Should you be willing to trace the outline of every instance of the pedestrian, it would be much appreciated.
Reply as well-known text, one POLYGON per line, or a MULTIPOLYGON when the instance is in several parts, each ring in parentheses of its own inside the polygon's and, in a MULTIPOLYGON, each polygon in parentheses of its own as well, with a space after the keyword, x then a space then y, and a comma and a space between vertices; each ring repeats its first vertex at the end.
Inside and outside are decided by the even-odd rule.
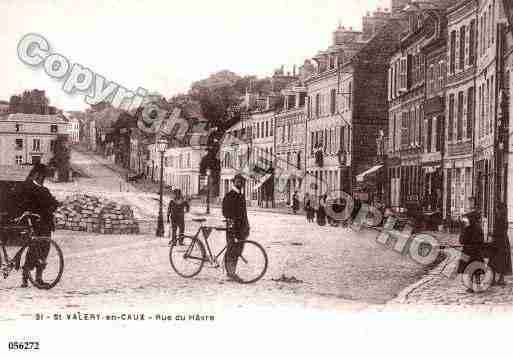
POLYGON ((180 189, 176 189, 173 191, 174 197, 170 201, 168 206, 167 217, 167 222, 170 223, 171 221, 171 232, 170 230, 171 237, 170 244, 175 245, 177 242, 177 238, 176 233, 178 229, 179 235, 178 245, 184 245, 183 238, 185 224, 184 221, 185 212, 189 212, 190 208, 189 204, 183 197, 180 189))
POLYGON ((498 280, 494 284, 504 286, 505 284, 504 276, 513 274, 512 273, 511 249, 507 233, 507 209, 504 203, 501 202, 496 205, 496 210, 495 227, 492 235, 493 237, 493 250, 489 264, 499 276, 498 280))
POLYGON ((233 184, 232 189, 224 196, 222 204, 222 215, 228 220, 227 241, 227 247, 225 256, 227 275, 231 280, 237 280, 236 270, 238 259, 242 253, 243 247, 242 241, 248 237, 250 232, 250 227, 247 212, 246 201, 242 190, 245 184, 245 178, 240 174, 236 174, 232 180, 233 184))
MULTIPOLYGON (((33 229, 36 236, 41 237, 51 237, 51 233, 55 230, 53 214, 60 204, 44 185, 45 178, 50 175, 49 168, 43 164, 35 164, 31 170, 25 181, 18 185, 15 191, 14 217, 18 217, 27 211, 41 216, 38 220, 33 221, 33 229)), ((40 241, 35 244, 29 246, 22 272, 22 282, 21 287, 28 287, 29 272, 35 269, 35 280, 41 286, 49 285, 43 279, 44 266, 50 249, 50 243, 46 241, 40 241)))
POLYGON ((296 190, 293 195, 292 201, 292 205, 293 213, 296 215, 299 208, 299 202, 298 193, 296 190))
POLYGON ((317 213, 317 224, 323 227, 326 223, 326 208, 325 210, 327 195, 321 195, 319 199, 319 201, 317 213))
POLYGON ((312 213, 313 213, 311 201, 309 193, 307 193, 305 194, 304 203, 304 209, 306 214, 306 218, 308 223, 312 222, 312 213))
MULTIPOLYGON (((482 249, 483 249, 484 237, 483 231, 480 222, 480 216, 479 212, 474 210, 464 215, 461 220, 462 224, 462 228, 459 239, 460 243, 463 245, 462 252, 468 258, 460 259, 458 264, 457 273, 471 277, 470 284, 473 278, 473 273, 465 273, 467 266, 474 262, 483 262, 482 249)), ((467 292, 472 293, 474 292, 472 288, 468 288, 467 292)))

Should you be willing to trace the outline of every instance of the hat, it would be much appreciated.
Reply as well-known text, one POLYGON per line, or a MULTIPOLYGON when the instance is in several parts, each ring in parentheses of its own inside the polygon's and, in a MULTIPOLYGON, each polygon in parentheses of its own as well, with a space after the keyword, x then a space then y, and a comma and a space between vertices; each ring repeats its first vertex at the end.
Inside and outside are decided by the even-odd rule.
POLYGON ((245 177, 239 173, 240 174, 236 174, 233 178, 233 179, 231 180, 235 182, 238 178, 239 179, 243 181, 246 181, 245 177))

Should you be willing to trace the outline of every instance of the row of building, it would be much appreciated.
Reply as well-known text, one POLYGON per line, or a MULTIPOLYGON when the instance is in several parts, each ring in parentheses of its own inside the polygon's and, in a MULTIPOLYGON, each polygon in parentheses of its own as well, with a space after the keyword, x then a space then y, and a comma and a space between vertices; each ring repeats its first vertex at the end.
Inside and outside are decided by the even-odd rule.
MULTIPOLYGON (((214 145, 220 168, 210 173, 215 195, 221 198, 229 190, 231 177, 245 168, 263 175, 247 181, 245 192, 250 205, 277 206, 289 203, 295 191, 302 197, 307 193, 318 195, 341 190, 372 202, 399 208, 418 207, 426 213, 439 212, 446 219, 457 217, 470 208, 472 196, 481 211, 485 228, 492 228, 494 214, 493 205, 498 201, 506 202, 513 209, 513 194, 508 196, 507 186, 513 179, 513 172, 508 166, 510 151, 510 80, 513 63, 513 4, 506 0, 437 0, 418 2, 407 0, 391 0, 391 10, 378 10, 363 17, 362 32, 340 26, 333 32, 332 45, 304 62, 297 73, 274 75, 287 78, 288 85, 282 92, 263 95, 249 92, 242 103, 243 115, 215 144, 211 138, 215 132, 201 116, 188 116, 190 133, 185 142, 169 146, 164 155, 164 181, 191 196, 202 195, 206 182, 203 160, 214 145), (203 138, 192 143, 191 138, 203 138)), ((128 126, 114 126, 106 132, 99 123, 94 133, 95 143, 105 147, 114 161, 123 162, 128 167, 157 181, 160 168, 160 154, 156 146, 128 126), (109 141, 110 131, 119 134, 109 141)))

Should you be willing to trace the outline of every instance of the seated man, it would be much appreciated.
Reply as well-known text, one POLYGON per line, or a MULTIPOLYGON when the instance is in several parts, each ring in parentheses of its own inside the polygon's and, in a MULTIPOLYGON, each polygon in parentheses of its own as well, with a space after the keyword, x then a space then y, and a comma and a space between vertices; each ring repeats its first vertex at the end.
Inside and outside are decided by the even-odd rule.
MULTIPOLYGON (((54 227, 53 214, 59 205, 59 202, 53 197, 48 189, 43 186, 44 181, 49 172, 48 167, 42 164, 35 164, 24 182, 23 182, 15 189, 16 203, 15 217, 17 217, 28 211, 39 215, 40 219, 33 221, 34 231, 36 236, 41 236, 50 237, 54 227)), ((48 255, 49 249, 49 242, 42 242, 31 246, 28 250, 23 268, 22 283, 21 287, 28 287, 28 282, 29 272, 36 268, 36 274, 35 279, 40 285, 45 286, 42 277, 44 269, 44 263, 48 255)))

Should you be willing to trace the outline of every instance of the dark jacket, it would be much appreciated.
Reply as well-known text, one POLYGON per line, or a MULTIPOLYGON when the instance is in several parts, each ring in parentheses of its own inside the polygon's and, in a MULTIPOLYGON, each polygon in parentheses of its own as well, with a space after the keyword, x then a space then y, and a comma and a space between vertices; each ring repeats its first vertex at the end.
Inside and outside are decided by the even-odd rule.
POLYGON ((35 229, 37 234, 42 235, 49 235, 55 228, 53 214, 59 205, 59 203, 52 195, 46 187, 37 185, 30 179, 19 184, 15 190, 16 203, 14 216, 17 217, 24 213, 22 212, 29 211, 35 213, 41 216, 40 220, 34 224, 35 229))
POLYGON ((183 222, 184 220, 184 214, 185 212, 189 212, 190 208, 188 202, 184 200, 170 200, 167 213, 167 217, 168 221, 170 220, 174 222, 183 222))
POLYGON ((247 214, 246 201, 243 194, 239 193, 233 189, 225 195, 223 200, 222 207, 222 213, 224 217, 233 221, 234 229, 238 236, 242 237, 246 237, 249 233, 250 228, 247 214))
POLYGON ((479 219, 479 212, 471 212, 464 215, 469 219, 470 225, 464 228, 463 229, 460 234, 459 241, 463 246, 462 253, 469 257, 467 261, 463 260, 459 260, 458 273, 464 273, 466 266, 474 261, 483 261, 482 253, 484 242, 484 234, 479 219))

